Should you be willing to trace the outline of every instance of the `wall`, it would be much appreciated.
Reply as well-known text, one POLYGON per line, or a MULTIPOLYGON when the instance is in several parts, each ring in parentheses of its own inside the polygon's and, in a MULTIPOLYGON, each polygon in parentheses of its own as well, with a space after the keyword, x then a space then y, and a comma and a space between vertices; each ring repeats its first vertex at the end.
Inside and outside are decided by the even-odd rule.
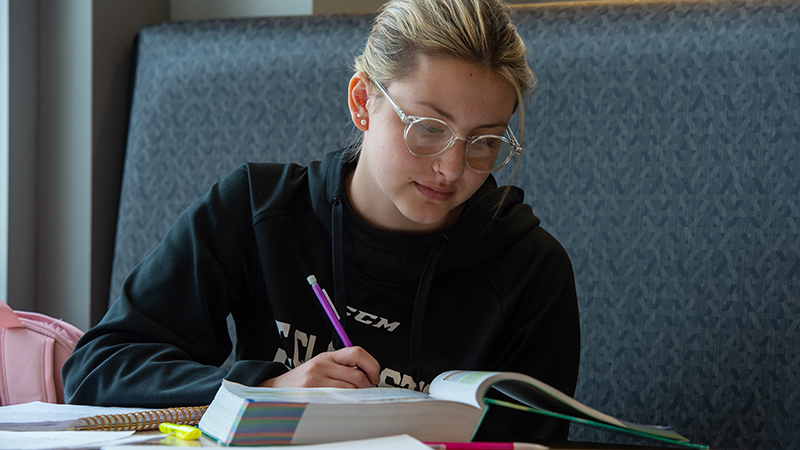
POLYGON ((273 15, 299 15, 312 14, 312 0, 181 0, 170 0, 170 20, 196 20, 216 18, 247 17, 273 15))
MULTIPOLYGON (((331 14, 365 14, 374 12, 385 2, 381 0, 294 0, 290 1, 282 0, 170 0, 170 20, 193 20, 215 18, 244 17, 275 15, 331 14)), ((543 2, 543 0, 506 0, 511 4, 517 4, 543 2)))
MULTIPOLYGON (((8 266, 9 207, 10 190, 9 173, 9 142, 10 138, 9 133, 9 44, 10 37, 9 26, 9 0, 0 0, 0 267, 4 268, 8 266)), ((8 290, 8 271, 3 269, 0 273, 0 301, 6 301, 8 290)))
POLYGON ((168 19, 169 6, 166 0, 3 0, 0 4, 0 20, 5 16, 8 25, 0 28, 4 32, 0 44, 0 73, 5 75, 7 82, 0 76, 0 199, 0 298, 15 308, 42 312, 65 319, 85 330, 100 318, 106 307, 91 309, 100 297, 106 305, 119 186, 119 178, 124 150, 127 121, 130 56, 134 36, 142 26, 168 19))
MULTIPOLYGON (((314 0, 313 5, 313 10, 314 14, 328 14, 351 13, 371 13, 377 10, 384 2, 381 0, 314 0)), ((507 3, 512 4, 535 3, 543 2, 546 0, 506 0, 507 3)))
POLYGON ((30 32, 31 27, 35 28, 37 11, 36 2, 27 2, 19 0, 5 0, 0 2, 1 30, 5 31, 0 39, 0 110, 0 187, 0 234, 0 266, 8 269, 0 271, 0 299, 8 301, 22 309, 34 309, 35 289, 35 230, 36 222, 35 175, 36 153, 29 150, 36 146, 37 90, 35 71, 37 58, 37 39, 35 33, 30 32))
POLYGON ((91 167, 91 101, 92 87, 91 66, 91 0, 41 0, 38 5, 38 56, 36 73, 38 98, 37 145, 33 150, 36 155, 36 197, 37 201, 36 252, 36 308, 58 317, 68 318, 82 328, 88 324, 88 291, 90 276, 91 225, 89 213, 91 209, 91 178, 87 172, 91 167))

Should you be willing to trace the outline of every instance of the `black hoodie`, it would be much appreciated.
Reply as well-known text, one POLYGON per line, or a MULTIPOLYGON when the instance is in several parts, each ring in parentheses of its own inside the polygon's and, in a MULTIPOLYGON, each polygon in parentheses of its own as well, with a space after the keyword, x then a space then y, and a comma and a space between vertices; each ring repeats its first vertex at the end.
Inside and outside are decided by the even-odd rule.
MULTIPOLYGON (((223 378, 253 386, 281 374, 320 353, 342 346, 306 279, 312 273, 333 298, 353 343, 366 349, 382 365, 381 384, 425 391, 440 372, 453 369, 512 371, 526 373, 573 395, 577 378, 580 338, 575 286, 569 257, 559 243, 540 226, 519 189, 513 187, 498 212, 502 191, 492 177, 470 198, 456 223, 444 231, 421 235, 396 234, 373 228, 358 217, 347 201, 344 178, 354 165, 346 163, 344 150, 309 165, 245 164, 220 181, 180 217, 157 248, 134 269, 123 284, 121 294, 100 323, 85 334, 62 370, 66 396, 69 403, 126 406, 161 407, 210 404, 223 378), (226 318, 230 313, 236 325, 236 360, 231 367, 223 365, 232 348, 226 318)), ((534 415, 495 407, 488 414, 478 437, 490 439, 566 438, 567 424, 543 420, 534 415)))

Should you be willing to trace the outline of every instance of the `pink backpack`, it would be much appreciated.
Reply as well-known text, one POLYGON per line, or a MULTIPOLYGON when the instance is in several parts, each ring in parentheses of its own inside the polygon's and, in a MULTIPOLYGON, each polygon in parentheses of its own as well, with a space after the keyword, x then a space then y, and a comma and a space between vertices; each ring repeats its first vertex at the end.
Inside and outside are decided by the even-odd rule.
POLYGON ((14 311, 4 302, 0 300, 0 406, 39 401, 50 403, 64 403, 63 385, 60 371, 63 364, 71 354, 77 341, 84 333, 77 328, 63 321, 38 313, 14 311))

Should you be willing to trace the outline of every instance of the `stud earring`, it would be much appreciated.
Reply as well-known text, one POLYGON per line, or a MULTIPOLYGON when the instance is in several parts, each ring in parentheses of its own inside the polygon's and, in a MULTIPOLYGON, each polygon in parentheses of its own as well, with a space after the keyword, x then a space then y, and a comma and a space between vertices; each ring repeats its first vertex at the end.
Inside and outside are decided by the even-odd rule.
POLYGON ((361 125, 365 125, 367 124, 367 120, 365 119, 363 119, 360 121, 361 125))

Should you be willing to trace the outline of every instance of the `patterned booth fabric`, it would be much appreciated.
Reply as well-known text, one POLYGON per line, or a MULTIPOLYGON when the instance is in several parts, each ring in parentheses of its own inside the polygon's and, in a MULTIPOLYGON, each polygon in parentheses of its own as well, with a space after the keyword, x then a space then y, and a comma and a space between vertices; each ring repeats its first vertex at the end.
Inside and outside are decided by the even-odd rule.
MULTIPOLYGON (((602 411, 633 422, 668 424, 693 440, 720 449, 788 449, 800 447, 800 94, 800 0, 626 2, 626 1, 534 5, 516 8, 515 21, 528 46, 539 86, 526 107, 525 155, 515 183, 524 188, 534 211, 569 252, 575 269, 582 321, 583 349, 577 398, 602 411)), ((111 297, 114 301, 125 274, 156 245, 180 212, 223 175, 245 161, 308 162, 346 144, 353 132, 346 111, 346 88, 353 56, 364 46, 371 16, 336 16, 225 20, 163 24, 142 30, 118 222, 111 297)), ((618 436, 575 424, 571 439, 621 441, 618 436)))

